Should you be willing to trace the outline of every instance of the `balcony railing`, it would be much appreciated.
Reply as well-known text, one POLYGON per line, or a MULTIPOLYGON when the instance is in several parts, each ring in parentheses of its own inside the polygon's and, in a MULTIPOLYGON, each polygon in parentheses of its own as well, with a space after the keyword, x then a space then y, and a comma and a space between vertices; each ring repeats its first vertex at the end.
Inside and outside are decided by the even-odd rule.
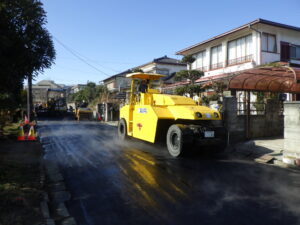
POLYGON ((208 67, 206 66, 202 67, 198 67, 197 70, 205 72, 206 71, 208 71, 208 67))
POLYGON ((224 67, 224 63, 223 62, 219 62, 221 63, 211 64, 211 70, 220 68, 224 67))
POLYGON ((228 65, 233 65, 242 63, 251 61, 252 60, 252 56, 254 55, 250 54, 252 55, 249 55, 233 59, 229 60, 228 61, 228 65))

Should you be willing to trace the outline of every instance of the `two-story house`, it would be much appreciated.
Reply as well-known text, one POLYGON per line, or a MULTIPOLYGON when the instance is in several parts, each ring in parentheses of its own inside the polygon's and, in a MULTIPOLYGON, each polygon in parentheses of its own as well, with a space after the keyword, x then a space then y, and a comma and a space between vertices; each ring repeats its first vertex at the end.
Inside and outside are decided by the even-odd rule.
POLYGON ((101 81, 106 87, 108 91, 113 93, 114 92, 118 92, 124 89, 128 88, 129 84, 129 80, 125 78, 126 74, 130 73, 133 71, 129 69, 127 70, 109 77, 101 81))
POLYGON ((164 83, 171 83, 173 82, 175 73, 179 71, 187 69, 186 68, 186 64, 181 62, 179 60, 165 56, 162 57, 154 59, 150 62, 135 67, 127 70, 118 74, 116 74, 102 81, 107 88, 110 92, 120 92, 120 91, 128 89, 130 85, 130 81, 126 77, 127 74, 137 70, 141 70, 146 73, 156 73, 166 75, 166 77, 162 79, 164 83))
POLYGON ((170 58, 165 55, 165 56, 158 58, 157 58, 152 61, 134 68, 132 69, 141 69, 143 72, 148 73, 153 73, 166 75, 167 76, 163 79, 164 83, 173 83, 174 81, 174 77, 175 73, 180 71, 182 70, 186 70, 186 63, 183 63, 179 60, 172 58, 170 58))
POLYGON ((65 89, 60 85, 51 80, 42 80, 36 84, 32 85, 32 89, 33 103, 35 104, 39 103, 43 103, 43 104, 47 103, 48 99, 52 97, 60 97, 62 92, 63 94, 65 93, 65 89), (51 92, 50 96, 49 94, 49 90, 55 90, 51 92))
POLYGON ((87 85, 85 84, 79 84, 72 86, 70 89, 70 94, 73 94, 78 92, 84 89, 87 85))
POLYGON ((191 46, 177 52, 176 54, 185 56, 188 55, 193 55, 196 59, 192 65, 192 69, 204 71, 204 77, 203 77, 195 82, 204 83, 209 81, 228 77, 234 73, 254 68, 266 64, 274 62, 287 62, 289 66, 300 67, 300 28, 292 26, 261 19, 258 19, 244 25, 191 46))

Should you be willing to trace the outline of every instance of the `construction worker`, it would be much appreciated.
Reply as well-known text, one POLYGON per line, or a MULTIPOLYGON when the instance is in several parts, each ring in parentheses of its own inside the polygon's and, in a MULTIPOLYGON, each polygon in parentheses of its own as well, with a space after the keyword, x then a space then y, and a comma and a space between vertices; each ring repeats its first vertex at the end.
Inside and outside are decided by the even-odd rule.
POLYGON ((148 85, 149 81, 147 80, 142 80, 138 87, 138 92, 145 93, 147 91, 148 87, 148 85))

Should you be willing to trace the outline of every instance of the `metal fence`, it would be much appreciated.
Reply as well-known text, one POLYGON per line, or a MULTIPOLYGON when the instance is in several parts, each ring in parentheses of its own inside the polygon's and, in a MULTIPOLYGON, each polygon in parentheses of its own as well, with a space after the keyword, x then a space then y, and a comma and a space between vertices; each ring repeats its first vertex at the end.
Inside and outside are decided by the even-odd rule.
MULTIPOLYGON (((250 115, 265 115, 266 104, 263 102, 250 102, 250 115)), ((247 109, 248 111, 247 105, 248 107, 247 102, 238 102, 237 105, 237 114, 240 115, 247 115, 247 109)))

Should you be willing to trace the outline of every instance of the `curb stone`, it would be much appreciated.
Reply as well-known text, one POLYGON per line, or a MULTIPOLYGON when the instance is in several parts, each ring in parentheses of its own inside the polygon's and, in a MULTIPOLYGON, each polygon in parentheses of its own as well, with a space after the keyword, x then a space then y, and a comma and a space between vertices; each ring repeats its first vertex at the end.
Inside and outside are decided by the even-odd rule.
POLYGON ((56 209, 58 215, 64 217, 64 218, 69 217, 70 217, 70 215, 67 208, 66 207, 64 203, 59 203, 56 209))
POLYGON ((77 224, 74 218, 73 217, 69 217, 69 218, 64 219, 61 224, 64 225, 77 225, 77 224))
MULTIPOLYGON (((47 192, 43 192, 41 198, 42 199, 40 203, 40 209, 44 218, 45 224, 46 225, 55 225, 55 223, 53 219, 50 216, 49 205, 48 207, 49 198, 47 192)), ((40 184, 43 189, 45 186, 46 181, 45 166, 43 161, 41 161, 40 172, 40 184)))
POLYGON ((49 178, 49 179, 51 183, 55 183, 60 182, 64 180, 62 175, 59 173, 50 173, 48 174, 49 178))
MULTIPOLYGON (((66 191, 66 187, 63 176, 61 172, 57 163, 44 158, 42 162, 42 166, 41 171, 43 172, 41 175, 41 185, 47 186, 48 193, 43 193, 42 198, 42 202, 40 203, 43 216, 44 216, 45 225, 54 225, 58 224, 63 225, 77 225, 76 220, 70 216, 69 212, 64 202, 70 200, 71 194, 66 191), (50 212, 49 207, 52 207, 50 212), (50 195, 50 201, 48 200, 50 195)), ((51 141, 46 138, 41 138, 40 143, 42 144, 44 151, 44 155, 46 152, 45 145, 52 145, 51 141)))
POLYGON ((44 218, 46 219, 50 219, 50 214, 48 205, 46 201, 45 200, 41 202, 40 205, 41 210, 44 218))
POLYGON ((65 191, 57 191, 59 192, 55 192, 51 193, 53 202, 56 203, 64 203, 66 201, 70 200, 71 196, 69 192, 65 191))
POLYGON ((49 187, 51 192, 63 191, 66 190, 65 184, 62 182, 58 182, 60 183, 50 184, 49 187))
POLYGON ((55 225, 55 223, 53 219, 46 219, 46 225, 55 225))
MULTIPOLYGON (((48 186, 50 198, 51 208, 53 208, 54 212, 54 214, 58 217, 56 222, 59 224, 64 225, 75 225, 77 224, 74 218, 70 216, 68 209, 66 207, 65 202, 69 200, 70 200, 71 196, 69 192, 66 189, 63 176, 60 172, 58 167, 56 163, 48 162, 50 161, 45 161, 45 168, 48 186)), ((52 218, 49 225, 55 225, 55 222, 52 218)), ((47 194, 46 196, 45 194, 44 199, 49 199, 47 194)))
POLYGON ((42 196, 43 194, 43 200, 47 202, 49 202, 49 198, 48 193, 44 192, 43 192, 42 196))

